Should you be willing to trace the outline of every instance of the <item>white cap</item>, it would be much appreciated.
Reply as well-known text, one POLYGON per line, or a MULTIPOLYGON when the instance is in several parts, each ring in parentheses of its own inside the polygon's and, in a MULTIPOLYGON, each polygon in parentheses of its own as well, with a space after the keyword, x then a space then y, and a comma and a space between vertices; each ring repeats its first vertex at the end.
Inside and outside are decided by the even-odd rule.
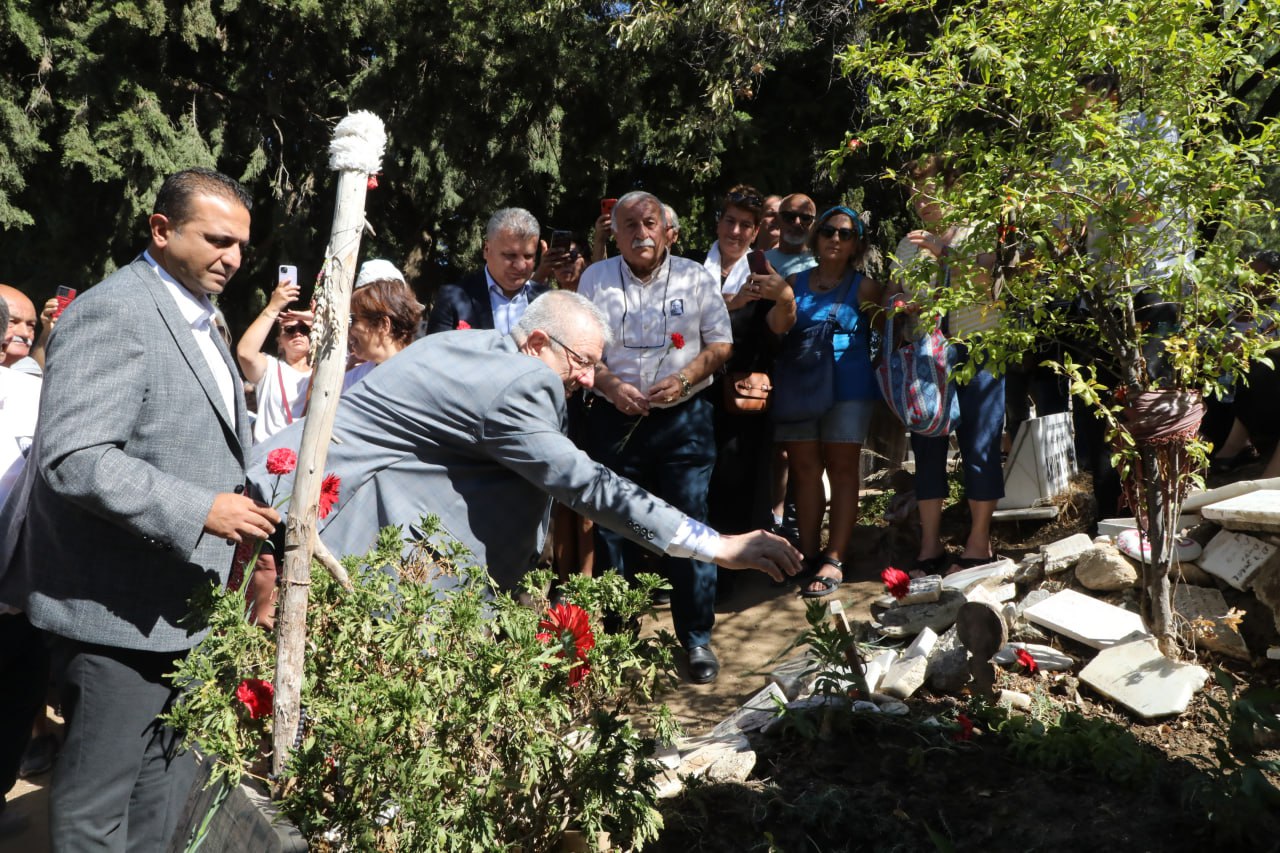
POLYGON ((384 259, 372 259, 363 263, 358 272, 354 287, 358 288, 374 281, 387 279, 405 282, 404 275, 390 262, 384 259))

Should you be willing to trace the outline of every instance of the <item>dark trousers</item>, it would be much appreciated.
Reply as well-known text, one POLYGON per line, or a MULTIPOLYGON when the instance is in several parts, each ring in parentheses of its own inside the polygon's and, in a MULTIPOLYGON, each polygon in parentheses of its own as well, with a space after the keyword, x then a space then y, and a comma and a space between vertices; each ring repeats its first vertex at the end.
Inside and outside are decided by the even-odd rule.
MULTIPOLYGON (((624 415, 602 398, 595 400, 589 411, 588 452, 598 461, 676 507, 694 520, 706 520, 708 486, 715 458, 711 403, 699 396, 671 409, 654 409, 640 421, 623 448, 617 447, 637 421, 637 417, 624 415)), ((709 644, 715 619, 716 566, 702 561, 665 556, 660 559, 659 571, 672 585, 671 609, 675 632, 682 645, 688 648, 709 644)), ((644 561, 644 550, 624 537, 597 525, 597 562, 603 569, 616 568, 630 578, 644 561)))
POLYGON ((0 693, 0 802, 16 782, 23 753, 27 745, 35 715, 43 708, 48 680, 48 656, 42 633, 32 626, 23 614, 0 615, 0 684, 4 685, 0 693))
POLYGON ((50 804, 51 847, 57 853, 68 851, 165 851, 195 778, 195 763, 190 753, 180 752, 178 736, 156 718, 168 709, 178 694, 164 674, 172 672, 183 652, 146 652, 105 647, 54 637, 52 644, 54 664, 62 673, 60 681, 68 736, 55 766, 50 804))

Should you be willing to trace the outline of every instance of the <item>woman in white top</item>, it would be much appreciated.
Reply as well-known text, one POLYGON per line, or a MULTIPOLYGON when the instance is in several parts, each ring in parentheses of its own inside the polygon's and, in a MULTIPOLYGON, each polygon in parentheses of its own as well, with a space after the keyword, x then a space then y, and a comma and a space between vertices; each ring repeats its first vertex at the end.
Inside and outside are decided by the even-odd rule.
POLYGON ((237 360, 246 380, 256 387, 257 414, 253 429, 254 443, 262 442, 305 414, 307 392, 312 368, 309 362, 310 334, 313 318, 311 312, 288 311, 288 305, 299 297, 299 284, 283 281, 274 289, 265 308, 246 330, 236 348, 237 360), (277 356, 268 355, 261 350, 268 336, 278 323, 276 341, 277 356))

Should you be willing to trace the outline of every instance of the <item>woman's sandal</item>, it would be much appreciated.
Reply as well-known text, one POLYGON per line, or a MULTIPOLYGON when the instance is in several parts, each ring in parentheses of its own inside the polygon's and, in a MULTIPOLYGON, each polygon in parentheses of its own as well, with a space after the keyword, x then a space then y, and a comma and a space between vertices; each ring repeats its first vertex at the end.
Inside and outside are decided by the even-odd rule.
POLYGON ((843 566, 841 562, 831 557, 824 556, 816 565, 815 571, 801 582, 800 596, 808 598, 819 598, 830 594, 843 584, 843 566), (840 577, 823 576, 817 573, 824 567, 829 565, 840 571, 840 577), (815 582, 823 586, 819 589, 813 590, 805 588, 810 584, 815 582))
POLYGON ((951 558, 949 554, 945 552, 930 558, 917 558, 912 569, 908 575, 912 578, 918 578, 930 575, 939 575, 946 566, 951 558))
POLYGON ((990 564, 1000 559, 994 555, 989 557, 956 557, 950 559, 950 567, 946 573, 949 575, 969 569, 990 564))

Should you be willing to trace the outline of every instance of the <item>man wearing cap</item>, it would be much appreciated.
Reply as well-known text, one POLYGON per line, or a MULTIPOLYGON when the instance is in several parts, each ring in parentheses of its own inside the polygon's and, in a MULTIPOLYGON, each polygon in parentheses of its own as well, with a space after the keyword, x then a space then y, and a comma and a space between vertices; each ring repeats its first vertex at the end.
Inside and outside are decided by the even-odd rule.
POLYGON ((425 334, 458 329, 494 329, 505 335, 511 332, 531 301, 550 289, 547 284, 531 281, 538 257, 540 228, 535 216, 522 208, 505 208, 494 213, 487 223, 483 251, 485 265, 483 269, 464 278, 459 283, 443 285, 437 293, 426 324, 425 334))
MULTIPOLYGON (((716 278, 699 263, 669 254, 669 224, 661 201, 647 192, 633 192, 621 197, 613 211, 613 230, 621 254, 587 268, 578 290, 605 312, 614 341, 605 348, 594 386, 599 398, 588 414, 588 450, 594 458, 700 521, 706 519, 708 486, 715 459, 712 405, 701 393, 732 352, 732 336, 729 315, 716 278)), ((663 556, 660 570, 672 583, 672 615, 677 636, 689 653, 689 676, 697 684, 716 679, 720 665, 710 646, 717 577, 715 567, 703 559, 663 556)), ((602 565, 633 573, 639 571, 640 549, 615 533, 600 530, 598 541, 602 565)))

